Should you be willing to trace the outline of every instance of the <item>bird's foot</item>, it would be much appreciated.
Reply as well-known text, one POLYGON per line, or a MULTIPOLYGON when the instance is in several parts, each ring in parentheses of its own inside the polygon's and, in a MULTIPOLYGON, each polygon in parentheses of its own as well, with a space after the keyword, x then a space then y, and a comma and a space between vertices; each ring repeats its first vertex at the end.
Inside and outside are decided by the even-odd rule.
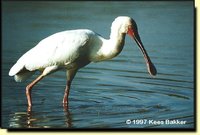
POLYGON ((68 106, 69 105, 68 102, 63 102, 63 106, 68 106))
POLYGON ((31 112, 32 110, 32 106, 28 106, 27 108, 27 112, 31 112))
POLYGON ((63 103, 63 107, 65 111, 68 110, 68 106, 69 106, 68 102, 64 102, 66 103, 63 103))

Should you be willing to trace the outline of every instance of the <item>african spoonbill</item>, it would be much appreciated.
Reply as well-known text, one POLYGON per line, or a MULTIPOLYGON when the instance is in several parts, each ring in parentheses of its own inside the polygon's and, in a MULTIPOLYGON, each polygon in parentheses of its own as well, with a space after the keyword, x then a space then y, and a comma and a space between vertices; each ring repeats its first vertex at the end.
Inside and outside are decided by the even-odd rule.
POLYGON ((70 30, 56 33, 46 38, 41 41, 34 47, 24 54, 9 71, 9 76, 14 76, 14 79, 18 82, 24 81, 29 77, 34 74, 34 72, 38 70, 41 71, 41 75, 40 75, 26 87, 26 94, 29 108, 32 106, 31 91, 34 85, 38 83, 42 79, 49 74, 61 69, 66 69, 67 75, 67 81, 66 88, 64 93, 63 104, 68 106, 68 99, 71 83, 75 75, 79 69, 85 66, 91 62, 98 62, 106 60, 111 59, 119 54, 122 50, 124 45, 126 33, 132 38, 133 38, 139 47, 145 59, 148 71, 153 77, 157 72, 155 67, 151 61, 141 41, 136 23, 133 19, 127 16, 119 16, 114 20, 112 24, 111 29, 110 39, 105 39, 96 33, 90 30, 86 29, 70 30))

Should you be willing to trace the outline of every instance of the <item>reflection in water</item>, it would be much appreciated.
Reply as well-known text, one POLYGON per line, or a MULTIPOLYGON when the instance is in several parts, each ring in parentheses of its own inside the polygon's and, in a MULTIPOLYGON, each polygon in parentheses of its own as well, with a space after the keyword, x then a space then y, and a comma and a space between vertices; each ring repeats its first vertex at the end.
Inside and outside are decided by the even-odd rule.
POLYGON ((63 106, 64 110, 63 108, 65 114, 66 120, 65 119, 66 125, 67 128, 71 128, 73 126, 72 123, 72 119, 69 109, 66 105, 63 106))
POLYGON ((27 113, 27 127, 29 128, 34 127, 33 124, 33 122, 37 120, 37 119, 32 118, 32 115, 31 112, 32 114, 31 110, 28 110, 27 113))
MULTIPOLYGON (((10 122, 9 128, 52 128, 50 127, 54 128, 51 126, 45 125, 45 124, 41 126, 39 123, 41 123, 47 120, 45 119, 41 119, 40 116, 42 114, 38 114, 33 112, 29 110, 30 111, 24 112, 17 112, 11 115, 10 116, 10 120, 9 124, 10 122)), ((72 123, 72 119, 71 114, 68 108, 69 107, 63 106, 63 110, 65 118, 64 116, 63 120, 63 124, 61 125, 67 125, 62 127, 68 128, 71 128, 73 126, 72 123)), ((45 113, 44 111, 43 113, 45 113)), ((46 115, 48 115, 47 113, 46 115)), ((52 119, 53 121, 53 118, 52 119)))
POLYGON ((30 112, 26 113, 28 112, 17 112, 15 113, 10 115, 10 123, 9 127, 12 128, 22 128, 31 127, 35 127, 32 125, 32 121, 36 120, 37 119, 32 119, 31 116, 30 112))

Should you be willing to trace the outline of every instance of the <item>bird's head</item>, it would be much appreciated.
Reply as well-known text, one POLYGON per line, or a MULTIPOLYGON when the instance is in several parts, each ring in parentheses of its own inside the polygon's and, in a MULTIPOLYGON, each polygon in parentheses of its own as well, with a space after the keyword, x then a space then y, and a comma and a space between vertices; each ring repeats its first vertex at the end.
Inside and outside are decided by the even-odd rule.
POLYGON ((113 21, 111 29, 117 29, 115 28, 119 29, 117 31, 120 33, 128 34, 132 39, 134 39, 140 49, 143 54, 144 58, 145 59, 148 71, 151 74, 149 75, 155 76, 157 73, 157 71, 154 65, 151 61, 150 58, 147 53, 143 45, 139 35, 137 25, 135 21, 131 18, 127 16, 120 16, 118 17, 113 21))

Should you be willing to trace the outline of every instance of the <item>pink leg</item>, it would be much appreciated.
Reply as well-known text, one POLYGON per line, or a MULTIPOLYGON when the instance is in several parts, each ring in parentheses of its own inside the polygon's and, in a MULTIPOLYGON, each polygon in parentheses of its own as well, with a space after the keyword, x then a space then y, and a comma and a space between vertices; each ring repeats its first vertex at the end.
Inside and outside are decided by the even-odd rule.
POLYGON ((71 84, 71 81, 67 81, 66 89, 65 90, 63 100, 63 104, 64 106, 68 106, 68 102, 69 104, 68 100, 69 92, 71 84))
POLYGON ((26 87, 26 94, 28 103, 28 107, 29 109, 27 110, 31 110, 32 102, 31 95, 31 91, 32 87, 44 77, 43 73, 42 75, 41 75, 32 82, 26 87))
POLYGON ((66 88, 64 94, 63 101, 63 105, 64 107, 68 106, 68 102, 69 104, 68 100, 69 94, 71 83, 78 69, 71 69, 67 71, 67 81, 66 88))

